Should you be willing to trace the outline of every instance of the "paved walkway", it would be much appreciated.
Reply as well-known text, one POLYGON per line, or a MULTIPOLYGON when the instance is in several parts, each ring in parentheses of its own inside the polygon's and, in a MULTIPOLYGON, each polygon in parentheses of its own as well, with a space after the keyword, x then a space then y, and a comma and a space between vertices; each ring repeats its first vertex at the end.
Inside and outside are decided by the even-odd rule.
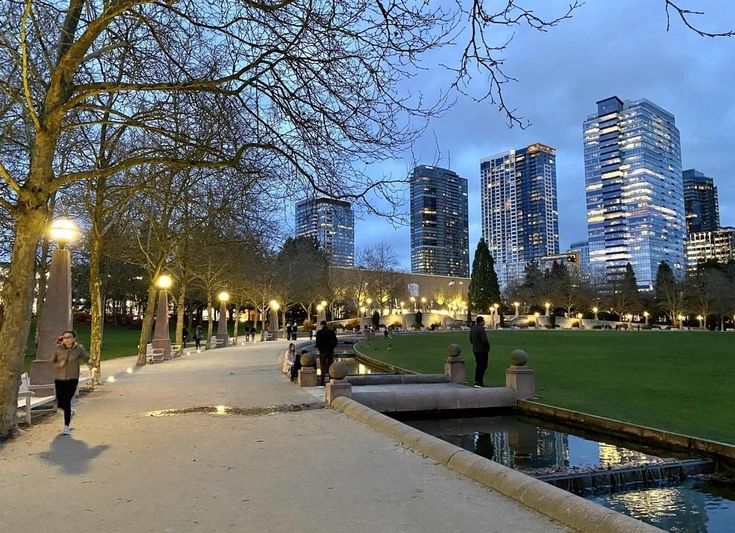
POLYGON ((566 530, 563 526, 439 465, 338 412, 323 408, 313 395, 290 384, 277 368, 278 352, 286 347, 281 341, 208 351, 126 373, 134 357, 104 363, 103 374, 115 373, 115 379, 80 399, 71 437, 60 436, 61 414, 34 425, 27 433, 0 447, 0 531, 208 532, 230 531, 277 532, 407 532, 484 531, 553 532, 566 530), (188 409, 209 406, 240 407, 239 413, 221 416, 196 412, 166 416, 151 416, 151 411, 188 409), (258 409, 284 405, 283 413, 259 414, 258 409), (286 406, 305 405, 313 408, 289 413, 286 406))

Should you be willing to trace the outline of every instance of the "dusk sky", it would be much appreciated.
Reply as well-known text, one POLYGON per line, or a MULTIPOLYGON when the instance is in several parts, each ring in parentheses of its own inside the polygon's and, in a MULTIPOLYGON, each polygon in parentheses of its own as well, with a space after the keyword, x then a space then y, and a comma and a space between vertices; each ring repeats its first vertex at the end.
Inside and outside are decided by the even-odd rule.
MULTIPOLYGON (((449 167, 469 180, 470 262, 480 235, 479 162, 485 156, 539 142, 556 147, 560 238, 560 250, 565 250, 571 242, 587 239, 582 132, 582 124, 586 116, 596 112, 596 101, 615 95, 626 101, 646 98, 674 114, 681 138, 682 169, 695 168, 714 178, 719 192, 721 225, 735 225, 735 193, 731 184, 735 163, 735 38, 706 38, 684 28, 678 18, 672 17, 671 31, 666 32, 666 18, 662 1, 620 0, 612 1, 588 0, 570 19, 544 33, 519 28, 505 53, 505 71, 519 81, 505 85, 506 100, 533 124, 528 129, 508 128, 505 118, 492 106, 459 96, 457 104, 440 118, 432 120, 424 137, 412 147, 417 163, 449 167)), ((388 242, 398 255, 401 269, 410 270, 410 232, 408 226, 395 228, 388 220, 358 215, 355 230, 356 251, 380 242, 388 242)), ((713 32, 735 29, 735 14, 731 0, 681 1, 681 6, 707 13, 695 19, 701 28, 713 32)), ((427 93, 448 85, 450 74, 425 62, 430 74, 412 81, 413 89, 423 88, 427 93)), ((409 152, 403 159, 386 162, 375 170, 395 177, 408 175, 413 157, 409 152)), ((569 2, 526 2, 530 6, 544 5, 544 13, 562 13, 569 2)), ((459 48, 447 48, 431 60, 451 63, 459 48)), ((499 41, 510 35, 498 33, 499 41)))

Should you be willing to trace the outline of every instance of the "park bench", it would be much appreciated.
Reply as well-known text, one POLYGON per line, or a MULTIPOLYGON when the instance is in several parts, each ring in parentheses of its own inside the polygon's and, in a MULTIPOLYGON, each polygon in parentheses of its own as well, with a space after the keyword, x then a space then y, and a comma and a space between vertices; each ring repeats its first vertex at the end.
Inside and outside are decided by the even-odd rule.
POLYGON ((56 401, 55 396, 37 396, 33 389, 35 387, 30 384, 30 380, 27 373, 23 373, 21 377, 21 384, 18 391, 17 410, 25 410, 25 415, 26 423, 30 426, 32 423, 32 410, 56 411, 56 401))
POLYGON ((149 363, 156 363, 164 361, 164 350, 160 348, 153 348, 152 344, 148 344, 146 348, 146 358, 149 363))
POLYGON ((172 344, 171 347, 171 359, 181 356, 183 352, 182 351, 182 345, 180 344, 172 344))

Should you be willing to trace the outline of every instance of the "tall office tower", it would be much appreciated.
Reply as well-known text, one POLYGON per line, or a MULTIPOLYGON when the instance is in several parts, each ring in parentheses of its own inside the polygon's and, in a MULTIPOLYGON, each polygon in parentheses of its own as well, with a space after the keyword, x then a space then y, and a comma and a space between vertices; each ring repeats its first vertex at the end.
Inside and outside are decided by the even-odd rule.
POLYGON ((332 266, 354 267, 354 213, 349 202, 323 197, 321 198, 304 200, 297 203, 295 211, 296 225, 296 236, 311 236, 316 238, 322 248, 330 254, 332 266))
POLYGON ((666 261, 677 276, 683 276, 685 263, 684 252, 685 228, 679 133, 673 115, 647 100, 623 101, 615 96, 597 102, 597 113, 588 117, 584 123, 584 148, 588 235, 591 271, 595 280, 613 287, 623 279, 627 262, 632 264, 640 289, 652 289, 660 262, 666 261))
POLYGON ((469 277, 468 186, 467 179, 460 177, 454 171, 432 166, 421 165, 414 168, 410 180, 411 266, 412 273, 465 277, 469 277))
POLYGON ((707 177, 702 173, 694 169, 690 169, 683 172, 683 181, 686 225, 688 233, 713 232, 719 230, 719 212, 717 188, 714 184, 713 178, 707 177))
POLYGON ((480 166, 482 234, 488 245, 490 253, 493 257, 500 285, 502 291, 511 284, 522 282, 526 265, 543 257, 559 253, 558 215, 556 189, 556 162, 555 149, 539 143, 524 148, 495 155, 481 160, 480 166))

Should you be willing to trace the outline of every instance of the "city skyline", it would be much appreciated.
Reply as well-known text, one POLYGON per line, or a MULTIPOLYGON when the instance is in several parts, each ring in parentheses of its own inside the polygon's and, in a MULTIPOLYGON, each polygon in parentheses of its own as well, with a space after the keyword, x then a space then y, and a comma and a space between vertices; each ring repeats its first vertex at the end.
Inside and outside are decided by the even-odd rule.
MULTIPOLYGON (((506 86, 506 99, 533 124, 527 129, 509 128, 493 106, 462 99, 446 114, 430 122, 426 133, 403 159, 395 159, 375 166, 371 173, 388 175, 395 179, 405 178, 416 163, 447 167, 468 180, 470 235, 470 261, 481 234, 479 161, 492 154, 539 142, 553 146, 557 151, 560 250, 566 250, 572 242, 587 240, 583 152, 581 125, 598 100, 617 94, 631 100, 647 98, 674 114, 681 134, 682 169, 695 168, 714 179, 719 191, 721 226, 735 226, 735 190, 730 186, 735 160, 730 148, 735 138, 728 125, 735 116, 735 105, 725 94, 735 80, 735 67, 729 59, 735 48, 735 40, 705 39, 675 24, 667 33, 665 14, 659 5, 644 5, 628 0, 609 5, 583 6, 572 19, 545 33, 519 31, 507 52, 507 71, 520 81, 506 86), (602 52, 625 58, 613 77, 600 67, 602 52), (596 34, 595 42, 602 43, 603 50, 588 45, 588 37, 596 34), (629 20, 629 12, 637 12, 635 20, 629 20), (621 30, 626 32, 625 39, 618 37, 621 30)), ((410 271, 410 232, 408 224, 394 228, 390 220, 358 215, 356 220, 357 250, 388 240, 397 253, 400 268, 410 271)), ((733 16, 725 2, 711 2, 701 22, 712 30, 732 25, 733 16)), ((434 70, 426 88, 438 90, 444 81, 434 70)), ((407 212, 408 185, 404 197, 407 212)))

